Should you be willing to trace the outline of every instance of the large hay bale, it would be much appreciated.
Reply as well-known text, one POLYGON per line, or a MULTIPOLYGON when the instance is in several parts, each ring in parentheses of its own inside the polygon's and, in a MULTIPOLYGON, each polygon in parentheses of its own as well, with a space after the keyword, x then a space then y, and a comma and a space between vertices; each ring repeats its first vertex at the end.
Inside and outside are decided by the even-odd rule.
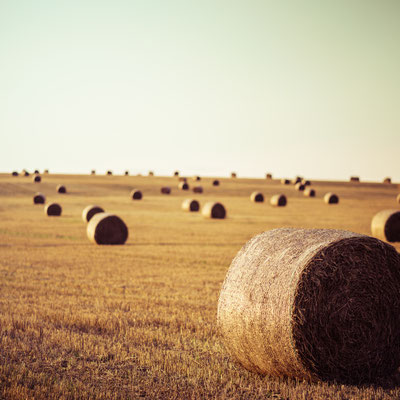
POLYGON ((182 204, 182 209, 186 211, 195 212, 199 211, 200 207, 200 205, 198 201, 193 199, 185 199, 182 204))
POLYGON ((67 191, 65 186, 60 184, 61 185, 58 185, 56 189, 58 193, 65 194, 67 191))
POLYGON ((130 195, 133 201, 134 200, 138 200, 142 199, 143 195, 142 197, 142 192, 140 190, 136 189, 132 189, 131 193, 130 194, 130 195))
POLYGON ((171 188, 166 186, 161 188, 161 193, 164 194, 170 194, 171 192, 171 188))
POLYGON ((208 202, 203 206, 202 211, 202 215, 207 218, 220 219, 224 219, 226 216, 226 212, 225 208, 221 203, 217 202, 208 202))
POLYGON ((194 186, 193 188, 193 192, 196 193, 203 193, 203 187, 201 186, 194 186))
POLYGON ((179 189, 184 190, 189 190, 189 186, 187 182, 180 182, 178 186, 179 189))
POLYGON ((391 184, 391 178, 390 177, 386 177, 383 181, 383 183, 387 184, 391 184))
POLYGON ((250 199, 253 202, 264 202, 264 197, 262 193, 256 191, 251 194, 250 199))
POLYGON ((286 206, 287 202, 287 199, 285 195, 281 194, 276 194, 278 195, 273 195, 270 199, 270 204, 273 206, 286 206))
POLYGON ((41 176, 39 175, 35 175, 33 178, 33 182, 36 183, 40 183, 41 181, 41 176))
POLYGON ((266 179, 270 179, 268 180, 272 179, 272 174, 271 173, 267 173, 266 175, 266 179))
POLYGON ((47 216, 60 216, 62 212, 62 207, 57 203, 50 203, 45 206, 45 210, 44 211, 47 216))
POLYGON ((287 185, 290 184, 290 180, 288 179, 283 179, 285 178, 281 179, 281 184, 287 185))
POLYGON ((34 196, 33 199, 33 203, 36 204, 44 204, 45 202, 45 195, 41 193, 37 192, 34 196))
POLYGON ((335 194, 331 192, 329 192, 325 194, 324 198, 324 202, 327 204, 338 204, 339 202, 339 197, 335 194))
POLYGON ((304 191, 305 189, 305 185, 300 182, 298 182, 297 184, 296 182, 295 189, 298 191, 304 191))
POLYGON ((104 209, 102 207, 95 205, 89 205, 83 210, 82 214, 82 218, 85 223, 88 223, 95 214, 100 213, 104 213, 104 209))
POLYGON ((357 176, 351 176, 350 178, 350 182, 360 182, 360 178, 357 176))
POLYGON ((89 222, 87 226, 87 235, 90 240, 95 243, 101 245, 120 245, 125 243, 128 237, 128 229, 122 219, 115 215, 107 213, 98 213, 93 216, 89 222))
POLYGON ((220 185, 220 181, 216 179, 214 181, 213 179, 212 185, 215 186, 219 186, 220 185))
POLYGON ((13 171, 12 174, 12 176, 19 176, 19 173, 17 171, 13 171))
POLYGON ((373 236, 385 241, 392 242, 400 242, 400 210, 390 210, 383 210, 377 213, 373 218, 371 222, 371 231, 373 236))
POLYGON ((305 197, 315 197, 316 193, 314 189, 310 188, 306 188, 303 193, 305 197))
POLYGON ((252 238, 239 252, 233 260, 222 287, 219 299, 217 316, 219 331, 230 354, 248 370, 268 375, 296 377, 300 379, 319 379, 353 383, 368 381, 394 373, 400 364, 400 257, 393 247, 379 240, 367 236, 339 230, 282 228, 265 232, 252 238))
POLYGON ((237 177, 237 173, 233 172, 231 174, 231 178, 236 178, 237 177))

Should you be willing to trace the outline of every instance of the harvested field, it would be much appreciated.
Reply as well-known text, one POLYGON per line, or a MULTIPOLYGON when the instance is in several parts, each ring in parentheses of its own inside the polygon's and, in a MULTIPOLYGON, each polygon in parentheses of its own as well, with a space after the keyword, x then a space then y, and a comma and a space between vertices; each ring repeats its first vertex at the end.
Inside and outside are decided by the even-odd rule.
MULTIPOLYGON (((400 191, 396 184, 311 181, 317 196, 310 198, 275 179, 218 178, 221 186, 213 187, 213 178, 202 177, 202 185, 207 189, 201 196, 202 204, 211 201, 221 202, 227 209, 227 219, 217 221, 203 218, 201 213, 182 212, 181 206, 188 192, 174 189, 168 197, 160 193, 160 187, 177 187, 177 178, 159 176, 49 175, 38 185, 32 183, 32 177, 0 175, 0 211, 2 223, 0 230, 0 399, 133 399, 137 398, 158 399, 336 399, 400 399, 400 378, 396 376, 363 386, 314 383, 285 378, 266 377, 245 370, 229 356, 218 335, 216 317, 220 289, 232 260, 245 243, 256 234, 275 228, 288 227, 341 229, 369 235, 372 217, 381 210, 400 208, 395 198, 400 191), (88 240, 81 212, 89 204, 99 204, 108 212, 119 216, 129 228, 129 238, 123 246, 96 246, 88 240), (68 196, 62 196, 62 215, 57 218, 43 218, 43 206, 33 206, 32 200, 39 187, 50 203, 61 198, 54 189, 60 181, 68 188, 68 196), (283 193, 289 201, 285 207, 271 207, 268 201, 255 206, 249 200, 249 193, 261 190, 267 200, 276 193, 283 193), (146 196, 133 206, 127 195, 133 186, 140 188, 146 196), (329 208, 322 200, 326 192, 333 192, 341 198, 339 204, 329 208)), ((399 252, 400 243, 392 243, 399 252)))

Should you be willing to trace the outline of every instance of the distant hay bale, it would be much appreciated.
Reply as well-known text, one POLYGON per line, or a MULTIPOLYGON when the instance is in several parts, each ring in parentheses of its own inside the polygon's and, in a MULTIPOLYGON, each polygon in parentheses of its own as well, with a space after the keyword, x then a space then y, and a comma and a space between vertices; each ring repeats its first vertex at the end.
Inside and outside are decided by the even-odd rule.
POLYGON ((33 203, 36 204, 44 204, 45 202, 45 195, 41 193, 37 192, 34 196, 33 199, 33 203))
POLYGON ((179 171, 175 171, 174 174, 174 176, 179 176, 179 171))
POLYGON ((19 173, 17 171, 13 171, 12 174, 12 176, 19 176, 19 173))
POLYGON ((213 179, 212 185, 215 186, 219 186, 220 185, 220 181, 216 179, 214 181, 213 179))
POLYGON ((360 182, 360 178, 357 176, 351 176, 350 178, 350 182, 360 182))
POLYGON ((208 202, 203 206, 202 211, 202 215, 207 218, 220 219, 224 219, 226 216, 226 212, 225 208, 221 203, 217 202, 208 202))
POLYGON ((203 187, 201 186, 194 186, 193 188, 193 192, 196 193, 203 193, 203 187))
POLYGON ((266 175, 266 179, 272 179, 272 174, 271 173, 267 173, 266 175))
POLYGON ((34 170, 34 174, 39 174, 39 170, 35 169, 37 170, 34 170))
POLYGON ((154 172, 153 171, 149 171, 148 176, 154 176, 154 172))
POLYGON ((41 181, 41 176, 39 175, 35 175, 33 178, 33 182, 36 183, 40 183, 41 181))
POLYGON ((96 175, 96 171, 95 170, 91 170, 91 175, 96 175))
POLYGON ((314 189, 310 188, 306 188, 303 193, 305 197, 315 197, 316 193, 314 189))
POLYGON ((373 218, 371 224, 371 231, 373 236, 379 239, 384 240, 390 242, 400 242, 400 210, 390 210, 383 210, 377 213, 373 218))
POLYGON ((166 186, 161 188, 161 193, 164 194, 170 194, 171 192, 171 188, 166 186))
POLYGON ((400 203, 400 194, 398 194, 396 198, 397 203, 400 203))
POLYGON ((312 183, 308 180, 304 179, 302 179, 301 183, 305 186, 310 186, 311 184, 312 183))
POLYGON ((305 189, 305 185, 300 182, 298 182, 297 184, 296 182, 295 189, 298 191, 304 191, 305 189))
POLYGON ((201 179, 201 177, 199 176, 194 176, 192 179, 195 181, 200 181, 201 179))
POLYGON ((273 195, 270 199, 270 204, 273 206, 286 206, 287 202, 287 199, 285 195, 281 194, 276 194, 278 195, 273 195))
POLYGON ((108 170, 107 173, 107 175, 113 175, 112 171, 110 170, 108 170))
POLYGON ((217 315, 217 326, 226 348, 233 358, 250 371, 273 376, 287 376, 310 380, 318 379, 343 383, 354 383, 367 382, 390 375, 396 371, 400 364, 400 256, 393 247, 377 239, 355 233, 337 230, 280 228, 265 232, 252 238, 238 253, 232 262, 220 292, 217 315))
POLYGON ((295 178, 290 182, 294 185, 295 185, 299 183, 301 183, 302 179, 301 177, 297 177, 295 178))
POLYGON ((49 170, 47 169, 45 169, 44 172, 44 174, 49 174, 49 170))
POLYGON ((338 204, 339 202, 339 198, 336 194, 329 192, 325 194, 324 198, 324 202, 327 204, 338 204))
POLYGON ((237 177, 237 173, 233 172, 231 174, 231 178, 236 178, 237 177))
POLYGON ((62 212, 62 208, 59 204, 55 203, 50 203, 45 206, 45 214, 48 216, 60 216, 62 212))
POLYGON ((85 223, 88 223, 94 215, 100 213, 104 213, 104 209, 99 206, 95 205, 89 205, 83 210, 82 214, 82 218, 85 223))
POLYGON ((67 191, 65 186, 60 184, 61 185, 58 185, 56 189, 58 193, 65 194, 67 191))
POLYGON ((23 171, 24 176, 30 176, 29 172, 25 170, 26 171, 23 171))
POLYGON ((264 197, 262 193, 256 191, 251 194, 250 199, 253 202, 264 202, 264 197))
POLYGON ((90 240, 95 243, 101 245, 121 245, 125 243, 128 237, 128 229, 126 225, 122 220, 122 219, 115 215, 107 213, 96 213, 91 219, 87 225, 87 235, 90 240))
POLYGON ((391 184, 391 178, 390 177, 386 177, 383 181, 383 183, 387 184, 391 184))
POLYGON ((133 201, 134 200, 138 200, 142 199, 142 193, 141 191, 137 189, 133 189, 130 194, 130 195, 133 201))
POLYGON ((287 185, 290 184, 290 180, 288 179, 281 179, 281 184, 287 185))
POLYGON ((182 209, 186 211, 195 212, 199 211, 200 207, 200 205, 198 201, 193 199, 187 199, 183 201, 182 205, 182 209))
POLYGON ((179 189, 182 190, 189 190, 189 184, 188 186, 187 182, 180 182, 178 186, 179 189))
POLYGON ((127 169, 124 174, 125 176, 129 176, 129 172, 127 169))

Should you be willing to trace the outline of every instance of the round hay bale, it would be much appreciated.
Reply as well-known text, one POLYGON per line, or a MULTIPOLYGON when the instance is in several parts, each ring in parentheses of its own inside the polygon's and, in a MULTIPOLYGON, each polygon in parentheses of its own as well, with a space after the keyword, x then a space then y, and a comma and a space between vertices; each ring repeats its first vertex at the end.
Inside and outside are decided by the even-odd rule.
POLYGON ((67 193, 66 187, 65 186, 60 184, 61 185, 58 185, 56 189, 58 193, 64 194, 67 193))
POLYGON ((44 211, 47 216, 60 216, 62 212, 62 209, 60 205, 56 203, 50 203, 45 206, 45 210, 44 211))
POLYGON ((295 185, 299 183, 301 183, 302 178, 301 177, 297 177, 295 178, 290 182, 294 185, 295 185))
POLYGON ((47 169, 45 169, 44 172, 44 174, 49 174, 49 170, 47 169))
POLYGON ((400 205, 400 194, 398 194, 396 198, 397 203, 399 203, 400 205))
POLYGON ((231 178, 236 178, 237 177, 237 173, 233 172, 231 174, 231 178))
POLYGON ((241 249, 232 262, 222 287, 218 303, 217 322, 220 333, 229 353, 247 369, 259 373, 277 376, 289 376, 301 379, 318 379, 348 383, 366 382, 395 373, 400 364, 400 257, 393 247, 375 238, 339 230, 282 228, 268 231, 254 237, 241 249))
POLYGON ((98 213, 93 216, 89 222, 87 226, 87 235, 90 240, 95 243, 101 245, 121 245, 125 243, 128 237, 128 229, 124 222, 117 216, 112 214, 106 213, 98 213))
POLYGON ((300 182, 298 182, 297 184, 296 182, 295 189, 298 191, 304 191, 305 189, 305 185, 300 182))
POLYGON ((124 174, 125 176, 129 176, 129 172, 127 169, 124 174))
POLYGON ((390 177, 386 177, 383 181, 383 183, 387 184, 391 184, 391 178, 390 177))
POLYGON ((154 172, 153 171, 149 171, 148 176, 154 176, 154 172))
POLYGON ((187 182, 180 182, 178 186, 179 189, 184 190, 189 190, 189 186, 187 182))
POLYGON ((325 194, 324 198, 324 202, 327 204, 338 204, 339 202, 339 198, 336 194, 329 192, 325 194))
POLYGON ((104 213, 104 209, 99 206, 95 205, 89 205, 83 210, 82 214, 82 218, 85 223, 88 223, 94 215, 100 213, 104 213))
POLYGON ((266 179, 272 179, 272 174, 271 173, 267 173, 266 175, 266 179))
POLYGON ((281 184, 287 185, 290 184, 290 180, 288 179, 281 179, 281 184))
POLYGON ((201 186, 194 186, 193 188, 193 192, 196 193, 203 193, 203 187, 201 186))
POLYGON ((201 177, 199 176, 195 176, 191 179, 193 179, 193 181, 200 181, 201 179, 201 177))
POLYGON ((40 183, 41 181, 41 176, 39 175, 35 175, 33 178, 33 182, 36 183, 40 183))
POLYGON ((314 189, 310 188, 306 188, 303 193, 305 195, 303 196, 310 197, 315 197, 316 193, 314 189))
POLYGON ((372 220, 371 225, 371 231, 373 236, 385 241, 392 242, 400 242, 400 210, 382 210, 375 215, 372 220))
POLYGON ((273 206, 286 206, 287 202, 287 199, 285 195, 281 194, 276 194, 278 195, 273 195, 270 200, 270 204, 273 206))
POLYGON ((142 197, 142 193, 141 191, 137 189, 133 189, 130 194, 130 195, 133 201, 134 200, 138 200, 142 199, 143 195, 142 197))
POLYGON ((19 173, 17 171, 13 171, 12 174, 12 176, 19 176, 19 173))
POLYGON ((91 175, 96 175, 96 171, 95 170, 91 170, 91 175))
POLYGON ((113 174, 111 170, 108 170, 107 173, 107 175, 112 175, 113 174))
POLYGON ((360 178, 357 176, 351 176, 350 178, 350 182, 360 182, 360 178))
POLYGON ((29 172, 27 171, 22 172, 24 173, 24 176, 30 176, 29 172))
POLYGON ((182 209, 186 211, 195 212, 199 211, 200 207, 200 205, 198 201, 193 199, 187 199, 183 201, 182 205, 182 209))
POLYGON ((38 192, 34 195, 33 199, 33 203, 36 204, 44 204, 45 202, 45 198, 44 194, 38 192))
POLYGON ((219 186, 220 185, 220 181, 218 180, 213 180, 212 185, 215 186, 219 186))
POLYGON ((170 194, 171 192, 171 188, 169 187, 162 187, 161 189, 161 193, 164 194, 170 194))
POLYGON ((34 170, 34 174, 39 174, 39 170, 35 169, 37 170, 34 170))
POLYGON ((264 197, 262 193, 260 192, 253 192, 250 197, 250 200, 253 202, 264 202, 264 197))
POLYGON ((174 176, 179 176, 179 171, 175 171, 174 174, 174 176))
POLYGON ((308 180, 304 179, 302 179, 301 183, 305 186, 310 186, 311 184, 312 183, 308 180))
POLYGON ((217 202, 208 202, 203 206, 202 211, 202 215, 207 218, 220 219, 224 219, 226 216, 226 212, 225 208, 221 203, 217 202))

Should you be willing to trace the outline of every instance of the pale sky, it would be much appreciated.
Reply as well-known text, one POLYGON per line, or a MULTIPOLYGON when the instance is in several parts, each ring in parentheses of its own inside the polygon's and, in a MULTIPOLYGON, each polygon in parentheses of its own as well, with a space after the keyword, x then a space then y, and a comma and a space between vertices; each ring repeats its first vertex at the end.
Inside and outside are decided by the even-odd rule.
POLYGON ((300 174, 311 179, 348 179, 351 174, 366 180, 380 180, 387 176, 400 182, 400 1, 396 0, 274 0, 111 0, 107 1, 71 0, 0 0, 0 171, 49 168, 51 172, 85 173, 95 168, 99 173, 111 168, 116 174, 128 169, 132 173, 170 174, 177 169, 183 174, 226 175, 235 170, 239 176, 263 177, 267 171, 278 177, 290 177, 300 174))

